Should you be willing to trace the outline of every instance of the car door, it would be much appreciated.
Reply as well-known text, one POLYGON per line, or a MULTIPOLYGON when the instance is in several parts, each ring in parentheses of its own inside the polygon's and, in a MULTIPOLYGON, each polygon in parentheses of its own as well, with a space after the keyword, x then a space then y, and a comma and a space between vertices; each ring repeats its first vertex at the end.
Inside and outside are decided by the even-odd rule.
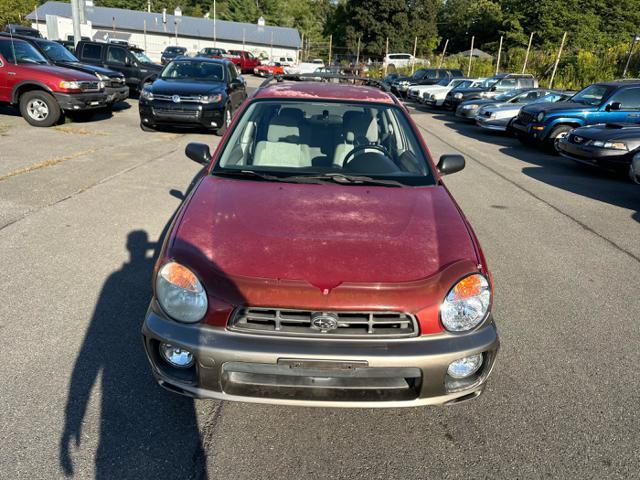
POLYGON ((607 122, 623 122, 640 123, 640 87, 633 87, 624 89, 616 93, 606 102, 608 106, 607 122), (619 103, 619 110, 612 109, 610 105, 619 103))
POLYGON ((103 51, 103 45, 91 43, 83 43, 79 53, 79 57, 82 62, 95 65, 102 65, 103 51))
POLYGON ((131 65, 130 59, 128 58, 129 54, 128 50, 122 47, 114 45, 107 45, 103 66, 110 69, 123 73, 126 79, 127 84, 136 86, 139 84, 139 80, 134 72, 135 70, 131 65))
POLYGON ((241 84, 237 82, 238 76, 235 66, 231 64, 227 64, 227 69, 228 87, 229 95, 233 112, 237 109, 244 99, 242 93, 242 89, 241 84))
MULTIPOLYGON (((7 62, 4 57, 0 53, 0 102, 9 102, 11 99, 11 89, 9 86, 9 77, 14 75, 10 75, 9 70, 10 65, 7 65, 7 62)), ((7 42, 1 42, 0 45, 1 48, 3 43, 9 43, 7 42)), ((15 72, 12 73, 15 75, 15 72)))

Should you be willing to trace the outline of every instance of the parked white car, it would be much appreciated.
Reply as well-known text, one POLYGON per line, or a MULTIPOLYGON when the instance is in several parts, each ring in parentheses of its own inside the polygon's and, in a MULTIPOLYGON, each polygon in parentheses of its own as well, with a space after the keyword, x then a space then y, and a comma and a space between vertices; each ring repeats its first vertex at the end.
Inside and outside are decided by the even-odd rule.
POLYGON ((413 55, 406 53, 393 53, 386 55, 382 63, 387 66, 393 65, 397 68, 405 67, 410 65, 414 59, 413 55))
POLYGON ((284 75, 291 77, 296 77, 300 75, 306 74, 313 73, 319 68, 324 68, 325 66, 323 59, 315 59, 309 62, 301 62, 296 65, 286 66, 284 68, 284 75))
POLYGON ((407 94, 407 98, 414 101, 419 101, 426 95, 444 88, 454 88, 466 79, 462 78, 444 77, 435 84, 429 85, 416 85, 409 87, 407 94))
POLYGON ((475 79, 454 79, 457 80, 461 80, 459 83, 428 92, 424 92, 419 101, 422 103, 431 107, 442 107, 443 104, 448 93, 455 88, 474 88, 479 86, 487 78, 477 78, 475 79))
POLYGON ((275 57, 271 59, 271 61, 279 63, 283 66, 287 67, 288 66, 294 66, 296 62, 295 61, 293 57, 275 57))

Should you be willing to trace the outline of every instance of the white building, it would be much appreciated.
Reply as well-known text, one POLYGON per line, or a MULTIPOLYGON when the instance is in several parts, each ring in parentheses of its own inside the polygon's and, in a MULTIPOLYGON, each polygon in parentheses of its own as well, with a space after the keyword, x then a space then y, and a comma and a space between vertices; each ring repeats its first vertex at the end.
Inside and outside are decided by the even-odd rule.
MULTIPOLYGON (((125 40, 130 43, 146 50, 148 57, 159 62, 161 53, 167 46, 184 46, 191 55, 206 47, 217 47, 227 49, 244 49, 264 58, 285 56, 297 59, 301 44, 298 30, 292 28, 233 22, 203 18, 183 16, 176 10, 177 15, 102 7, 86 7, 86 22, 82 27, 82 35, 98 41, 107 41, 111 39, 125 40)), ((71 5, 67 3, 49 1, 27 16, 33 27, 39 30, 45 37, 55 40, 64 40, 73 35, 71 16, 71 5)))

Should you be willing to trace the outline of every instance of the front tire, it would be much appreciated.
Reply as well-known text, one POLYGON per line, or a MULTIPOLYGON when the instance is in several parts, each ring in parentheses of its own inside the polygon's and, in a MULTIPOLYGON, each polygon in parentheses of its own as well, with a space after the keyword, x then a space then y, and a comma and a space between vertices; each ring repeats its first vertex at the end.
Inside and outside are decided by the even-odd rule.
POLYGON ((560 139, 567 135, 570 130, 572 130, 572 127, 567 125, 559 125, 551 131, 547 140, 547 149, 553 153, 558 154, 557 143, 560 139))
POLYGON ((19 105, 21 114, 26 121, 31 125, 37 127, 49 127, 55 124, 60 120, 62 112, 60 107, 55 98, 50 94, 44 91, 37 90, 27 92, 20 97, 19 105))
POLYGON ((223 114, 223 125, 215 131, 216 135, 221 136, 223 136, 226 132, 230 125, 232 120, 232 113, 231 108, 229 104, 228 103, 225 107, 223 114))

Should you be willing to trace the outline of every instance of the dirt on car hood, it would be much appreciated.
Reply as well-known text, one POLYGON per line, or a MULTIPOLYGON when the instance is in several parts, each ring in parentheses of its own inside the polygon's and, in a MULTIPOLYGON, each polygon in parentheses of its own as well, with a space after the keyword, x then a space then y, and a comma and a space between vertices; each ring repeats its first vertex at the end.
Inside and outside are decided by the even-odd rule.
POLYGON ((441 186, 398 188, 389 187, 300 184, 243 180, 206 176, 193 193, 165 255, 184 262, 205 277, 211 277, 207 272, 216 271, 224 277, 296 281, 323 289, 332 289, 343 283, 380 284, 417 281, 431 276, 460 260, 471 265, 477 264, 476 253, 464 220, 446 189, 441 186))

